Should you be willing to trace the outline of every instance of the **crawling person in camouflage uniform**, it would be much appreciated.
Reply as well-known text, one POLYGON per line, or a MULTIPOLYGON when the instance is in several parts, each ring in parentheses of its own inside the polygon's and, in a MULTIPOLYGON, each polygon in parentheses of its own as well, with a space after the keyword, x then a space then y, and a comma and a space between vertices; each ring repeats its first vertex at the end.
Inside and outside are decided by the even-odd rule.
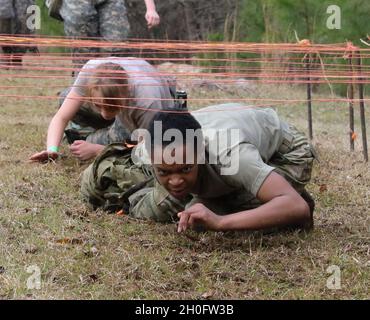
MULTIPOLYGON (((91 60, 84 66, 63 103, 49 125, 47 140, 47 149, 31 156, 30 160, 43 162, 57 157, 64 130, 71 120, 76 127, 76 134, 79 138, 71 142, 70 150, 74 156, 81 160, 87 160, 93 158, 103 150, 104 146, 116 142, 121 142, 130 137, 131 132, 139 128, 146 128, 149 124, 154 115, 155 110, 174 108, 175 84, 165 77, 161 76, 157 70, 143 59, 111 57, 91 60)), ((67 129, 66 134, 70 133, 73 129, 67 129)))
MULTIPOLYGON (((126 40, 129 34, 130 28, 129 22, 127 16, 127 12, 124 0, 53 0, 61 2, 59 13, 64 22, 64 30, 66 36, 74 38, 100 38, 110 42, 121 42, 126 40)), ((78 59, 79 56, 84 56, 94 54, 99 54, 99 52, 108 52, 109 56, 116 52, 118 54, 122 53, 123 48, 74 48, 73 51, 75 67, 77 69, 81 68, 86 61, 82 57, 78 59)), ((160 18, 157 12, 154 0, 144 0, 146 5, 147 10, 145 16, 149 29, 160 23, 160 18)))
MULTIPOLYGON (((0 34, 19 35, 26 36, 35 32, 27 27, 27 19, 31 16, 27 12, 28 7, 35 4, 35 0, 0 0, 0 34)), ((17 66, 22 64, 22 56, 28 51, 38 52, 36 48, 16 46, 2 46, 2 50, 5 55, 4 56, 5 64, 10 65, 15 65, 17 66)))
POLYGON ((149 165, 136 160, 123 146, 109 145, 90 167, 86 169, 82 177, 81 190, 84 199, 94 207, 125 208, 127 214, 136 218, 150 219, 161 222, 170 222, 179 221, 178 228, 179 233, 190 227, 200 226, 213 230, 253 230, 287 226, 311 228, 313 224, 314 201, 304 188, 310 179, 314 157, 313 150, 306 137, 292 126, 281 120, 273 109, 246 107, 239 104, 224 104, 202 109, 197 112, 187 113, 158 112, 152 121, 145 139, 146 149, 149 154, 151 173, 147 170, 149 165), (187 129, 197 133, 193 139, 188 136, 187 129), (131 190, 140 184, 143 188, 132 194, 131 190), (177 135, 173 130, 180 133, 181 139, 173 138, 177 135), (145 188, 143 181, 148 183, 145 188), (150 180, 151 174, 154 180, 150 180))

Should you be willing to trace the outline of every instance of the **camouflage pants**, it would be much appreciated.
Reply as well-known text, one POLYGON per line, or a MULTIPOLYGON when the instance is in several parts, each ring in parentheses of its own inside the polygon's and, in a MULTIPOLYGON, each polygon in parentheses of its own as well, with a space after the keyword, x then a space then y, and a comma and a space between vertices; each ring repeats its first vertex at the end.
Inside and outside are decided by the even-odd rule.
MULTIPOLYGON (((190 195, 188 199, 181 201, 171 196, 157 181, 151 188, 146 188, 134 194, 129 198, 130 204, 129 214, 137 218, 150 219, 161 222, 171 222, 177 220, 177 213, 196 203, 202 203, 207 207, 218 214, 225 214, 254 208, 262 204, 257 199, 247 200, 243 191, 220 197, 213 199, 192 198, 190 195)), ((286 178, 299 193, 304 192, 304 188, 311 178, 311 171, 314 158, 313 151, 304 134, 298 132, 294 127, 289 127, 290 131, 286 136, 282 146, 268 164, 275 167, 277 172, 286 178)), ((105 158, 103 162, 101 158, 96 159, 92 165, 85 170, 81 183, 81 190, 85 200, 103 206, 111 194, 112 185, 117 195, 121 194, 127 190, 127 183, 121 191, 119 187, 123 183, 118 176, 123 172, 127 173, 132 167, 128 159, 131 155, 125 154, 126 159, 122 159, 120 166, 115 165, 116 158, 112 160, 105 158), (107 172, 105 168, 109 168, 110 181, 104 186, 100 181, 103 175, 101 171, 107 172)), ((114 146, 108 146, 104 152, 114 153, 114 146)), ((116 195, 116 200, 110 197, 110 203, 115 202, 119 205, 118 197, 116 195)))
MULTIPOLYGON (((74 38, 102 38, 106 41, 113 42, 121 42, 127 39, 130 29, 124 0, 64 0, 60 10, 60 14, 64 21, 64 30, 66 36, 74 38)), ((75 68, 80 69, 86 62, 94 56, 98 56, 100 52, 104 52, 117 55, 124 50, 121 48, 95 48, 82 47, 73 49, 75 68)))
MULTIPOLYGON (((91 143, 106 145, 117 142, 122 142, 125 140, 130 138, 130 134, 117 116, 114 120, 106 120, 95 110, 92 104, 85 101, 65 130, 68 132, 74 132, 76 136, 80 136, 83 139, 91 143)), ((61 106, 66 96, 67 96, 71 88, 69 88, 60 93, 59 107, 61 106)))
MULTIPOLYGON (((143 165, 134 164, 131 158, 131 149, 126 148, 122 143, 116 143, 108 146, 105 149, 85 171, 82 176, 81 189, 82 196, 87 203, 94 208, 101 207, 105 209, 118 208, 122 208, 125 200, 122 195, 134 186, 152 177, 152 174, 149 168, 143 165)), ((153 183, 149 180, 145 187, 152 187, 153 183)), ((138 191, 142 192, 143 190, 138 191)))
POLYGON ((282 123, 283 127, 283 142, 279 149, 269 161, 270 166, 275 167, 275 171, 281 175, 300 193, 304 190, 306 184, 310 181, 313 164, 313 162, 316 157, 315 150, 308 140, 304 133, 300 132, 293 126, 286 123, 282 123))
MULTIPOLYGON (((27 13, 27 8, 30 6, 35 4, 35 0, 0 0, 0 34, 21 35, 33 34, 35 32, 27 28, 27 20, 29 16, 27 13)), ((2 46, 3 52, 7 54, 22 54, 26 52, 29 48, 25 47, 15 46, 2 46)))

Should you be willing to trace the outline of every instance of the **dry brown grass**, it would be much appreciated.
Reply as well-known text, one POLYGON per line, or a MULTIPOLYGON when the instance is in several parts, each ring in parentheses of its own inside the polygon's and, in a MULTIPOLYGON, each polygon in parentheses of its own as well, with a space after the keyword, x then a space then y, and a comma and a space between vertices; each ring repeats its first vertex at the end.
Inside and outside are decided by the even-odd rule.
MULTIPOLYGON (((0 297, 7 299, 131 299, 136 298, 153 299, 201 299, 205 297, 213 299, 369 299, 369 226, 370 174, 369 165, 364 163, 361 156, 359 138, 356 142, 356 153, 348 152, 346 106, 326 104, 316 105, 314 112, 315 145, 320 156, 309 188, 317 202, 314 231, 308 233, 290 232, 269 234, 236 232, 192 234, 191 238, 176 233, 174 225, 163 225, 89 211, 79 199, 79 176, 83 168, 78 162, 68 157, 58 162, 44 165, 29 164, 25 161, 32 153, 43 148, 48 122, 55 111, 55 102, 0 98, 0 297), (330 290, 325 286, 329 274, 325 271, 332 264, 341 268, 341 290, 330 290), (36 264, 41 270, 41 290, 29 290, 26 285, 29 275, 25 268, 36 264)), ((303 88, 258 86, 254 90, 238 94, 259 97, 295 98, 304 96, 303 88)), ((279 113, 302 129, 306 128, 305 105, 291 105, 277 108, 279 113)), ((189 96, 210 97, 226 97, 232 94, 216 91, 193 90, 189 96)), ((40 81, 38 90, 18 90, 18 94, 55 94, 55 89, 41 89, 48 84, 40 81)), ((9 78, 0 78, 0 83, 18 83, 31 84, 32 80, 16 80, 9 78)))

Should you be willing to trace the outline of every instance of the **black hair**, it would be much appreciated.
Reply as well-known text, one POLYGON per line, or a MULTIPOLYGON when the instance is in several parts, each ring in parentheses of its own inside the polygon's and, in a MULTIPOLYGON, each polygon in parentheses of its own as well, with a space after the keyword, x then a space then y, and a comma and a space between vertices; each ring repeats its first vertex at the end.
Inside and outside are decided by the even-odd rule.
POLYGON ((184 146, 190 143, 194 143, 194 148, 203 141, 201 130, 201 125, 190 112, 173 112, 173 110, 163 110, 156 112, 156 113, 149 125, 148 129, 150 136, 150 145, 152 149, 160 143, 160 147, 164 147, 172 143, 176 139, 172 136, 170 141, 164 141, 163 137, 165 133, 169 130, 175 129, 181 133, 183 140, 184 146), (187 130, 190 130, 195 133, 194 137, 191 141, 187 141, 188 136, 187 135, 187 130), (158 128, 155 124, 159 122, 161 125, 161 130, 162 131, 158 132, 158 128), (159 133, 160 139, 154 135, 159 133), (200 139, 201 141, 197 140, 200 139))

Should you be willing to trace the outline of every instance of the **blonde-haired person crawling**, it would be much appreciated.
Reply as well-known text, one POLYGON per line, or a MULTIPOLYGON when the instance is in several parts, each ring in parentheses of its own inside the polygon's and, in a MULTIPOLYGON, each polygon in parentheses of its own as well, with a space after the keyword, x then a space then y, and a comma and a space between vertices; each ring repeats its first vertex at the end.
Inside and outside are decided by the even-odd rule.
POLYGON ((71 153, 80 160, 88 160, 95 157, 104 149, 105 145, 116 142, 120 142, 130 137, 131 132, 139 128, 146 128, 154 116, 154 110, 166 109, 174 107, 175 88, 172 82, 158 73, 157 69, 144 60, 136 58, 110 58, 89 60, 79 74, 72 87, 58 111, 52 119, 49 125, 47 137, 47 149, 30 156, 30 160, 42 162, 58 157, 59 149, 66 127, 70 122, 85 127, 93 128, 91 133, 87 135, 86 139, 75 140, 70 146, 71 153))

